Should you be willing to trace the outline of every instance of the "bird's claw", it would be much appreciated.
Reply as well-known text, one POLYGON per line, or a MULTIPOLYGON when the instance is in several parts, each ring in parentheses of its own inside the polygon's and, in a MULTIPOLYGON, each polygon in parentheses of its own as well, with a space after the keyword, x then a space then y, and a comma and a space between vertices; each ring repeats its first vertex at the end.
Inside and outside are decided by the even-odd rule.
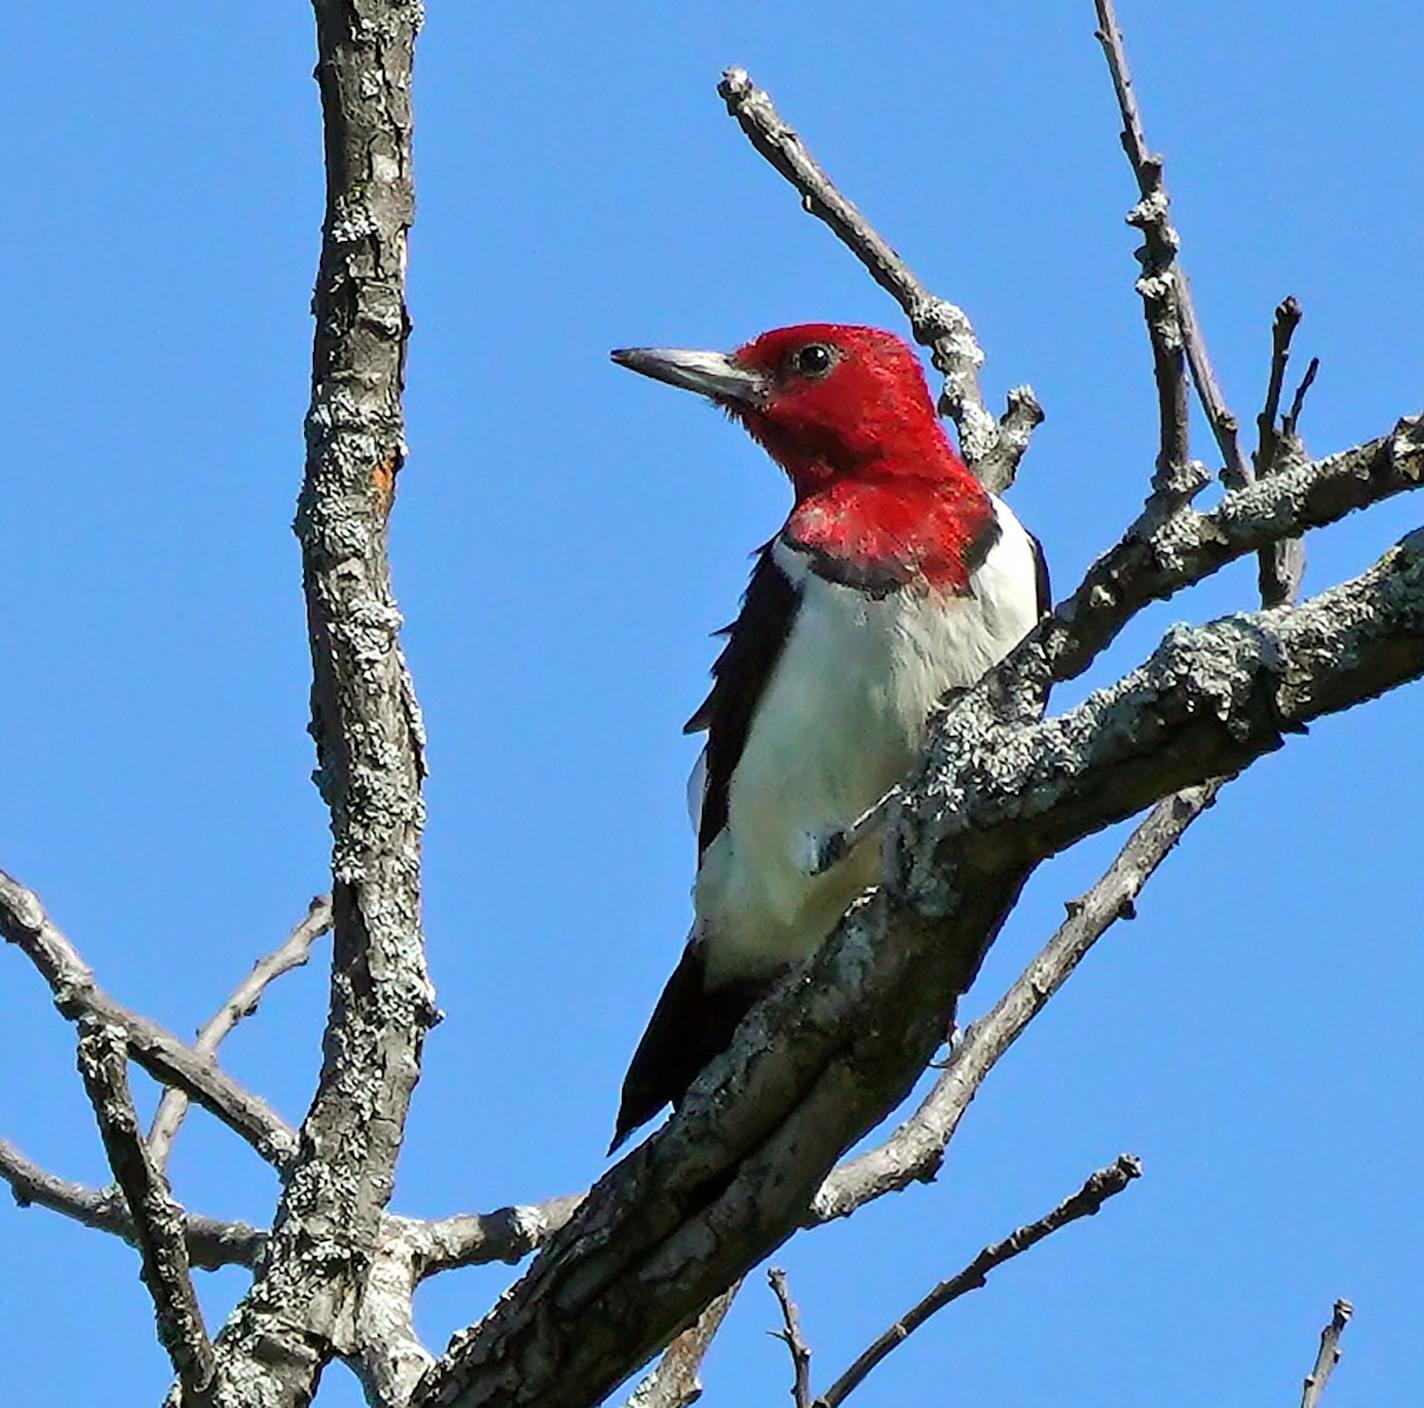
POLYGON ((850 834, 845 828, 824 833, 807 833, 803 839, 803 845, 799 861, 799 868, 807 877, 814 878, 824 874, 837 864, 845 856, 851 845, 850 834))
POLYGON ((817 833, 803 833, 803 841, 797 860, 800 870, 808 877, 815 878, 825 873, 843 860, 850 851, 872 832, 880 829, 891 803, 898 797, 900 789, 895 786, 848 827, 817 833))

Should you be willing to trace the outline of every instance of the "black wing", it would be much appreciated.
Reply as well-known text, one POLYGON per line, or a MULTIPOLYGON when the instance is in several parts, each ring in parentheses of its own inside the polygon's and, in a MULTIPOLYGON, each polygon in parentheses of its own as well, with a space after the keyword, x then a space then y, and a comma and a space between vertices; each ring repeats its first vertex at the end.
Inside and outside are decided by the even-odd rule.
MULTIPOLYGON (((713 667, 714 684, 708 698, 685 726, 685 732, 708 731, 705 783, 698 827, 699 856, 727 824, 729 783, 743 751, 755 711, 791 631, 800 594, 773 559, 771 543, 760 550, 737 621, 721 633, 727 640, 713 667)), ((612 1150, 667 1103, 677 1104, 700 1069, 726 1047, 740 1019, 766 987, 766 983, 745 983, 706 988, 700 948, 690 942, 659 1000, 625 1077, 612 1150)))
POLYGON ((730 780, 742 754, 757 705, 779 659, 791 630, 800 594, 774 560, 770 542, 760 550, 737 621, 722 632, 728 639, 712 668, 714 683, 708 698, 685 726, 684 732, 708 731, 705 786, 698 828, 699 856, 726 824, 730 780))
POLYGON ((1035 567, 1037 602, 1037 613, 1040 620, 1051 613, 1053 606, 1049 573, 1045 554, 1041 543, 1037 537, 1025 530, 1032 546, 1035 562, 1035 567))
POLYGON ((703 1067, 727 1048, 742 1017, 766 989, 766 983, 735 983, 714 989, 706 988, 701 950, 690 942, 662 993, 624 1079, 615 1131, 608 1153, 612 1154, 638 1126, 644 1124, 669 1102, 676 1107, 703 1067))

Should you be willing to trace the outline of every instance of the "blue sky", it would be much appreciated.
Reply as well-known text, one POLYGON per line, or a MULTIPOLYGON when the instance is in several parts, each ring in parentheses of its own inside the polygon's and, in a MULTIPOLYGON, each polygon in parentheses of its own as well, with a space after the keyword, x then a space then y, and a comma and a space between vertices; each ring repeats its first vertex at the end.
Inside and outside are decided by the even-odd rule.
MULTIPOLYGON (((815 318, 899 325, 898 312, 747 146, 713 92, 722 66, 743 63, 930 287, 967 307, 988 353, 987 391, 1030 380, 1049 411, 1011 501, 1045 543, 1061 592, 1137 509, 1155 446, 1154 406, 1124 213, 1134 195, 1088 3, 826 4, 432 6, 417 62, 419 214, 412 244, 409 443, 393 537, 397 590, 432 741, 426 901, 431 964, 448 1021, 431 1037, 394 1206, 433 1215, 574 1191, 599 1174, 623 1067, 685 933, 692 850, 682 791, 695 746, 680 736, 757 545, 785 512, 787 488, 750 443, 709 409, 608 365, 608 347, 649 342, 730 347, 769 326, 815 318)), ((310 19, 303 5, 99 8, 56 0, 16 9, 0 110, 14 139, 7 243, 6 730, 0 863, 35 886, 113 992, 180 1031, 192 1030, 325 883, 326 819, 309 779, 306 649, 292 508, 299 480, 322 179, 310 19)), ((823 1384, 922 1291, 1127 1148, 1143 1156, 1147 1176, 1093 1220, 1054 1238, 899 1349, 853 1401, 888 1408, 933 1387, 957 1401, 1254 1405, 1292 1401, 1334 1296, 1356 1300, 1331 1408, 1406 1402, 1421 1336, 1418 1081, 1421 1041, 1419 689, 1317 726, 1235 785, 981 1091, 940 1179, 783 1251, 823 1384)), ((1324 362, 1304 420, 1312 450, 1341 449, 1420 409, 1424 120, 1416 95, 1424 10, 1386 0, 1169 6, 1122 0, 1121 19, 1220 376, 1244 423, 1259 408, 1274 304, 1293 291, 1307 309, 1297 346, 1324 362)), ((169 1378, 130 1250, 49 1215, 0 1206, 0 1353, 30 1399, 61 1405, 157 1402, 169 1378)), ((16 953, 0 965, 0 1132, 64 1175, 102 1183, 106 1167, 73 1068, 72 1035, 16 953)), ((296 1121, 313 1083, 326 986, 317 967, 282 981, 224 1058, 296 1121)), ((173 1160, 178 1196, 198 1211, 267 1220, 275 1184, 244 1145, 195 1116, 173 1160)), ((750 1283, 707 1365, 708 1403, 777 1402, 789 1380, 770 1293, 750 1283)), ((1107 860, 1116 837, 1100 837, 1037 876, 967 1006, 986 1006, 1107 860)), ((1308 590, 1357 572, 1421 518, 1414 501, 1394 503, 1311 538, 1308 590)), ((1245 563, 1131 629, 1082 689, 1139 660, 1166 624, 1251 606, 1255 574, 1245 563)), ((438 1278, 416 1303, 430 1345, 481 1313, 511 1274, 502 1266, 438 1278)), ((231 1270, 199 1281, 214 1320, 244 1286, 231 1270)), ((337 1368, 319 1392, 322 1408, 360 1401, 337 1368)))

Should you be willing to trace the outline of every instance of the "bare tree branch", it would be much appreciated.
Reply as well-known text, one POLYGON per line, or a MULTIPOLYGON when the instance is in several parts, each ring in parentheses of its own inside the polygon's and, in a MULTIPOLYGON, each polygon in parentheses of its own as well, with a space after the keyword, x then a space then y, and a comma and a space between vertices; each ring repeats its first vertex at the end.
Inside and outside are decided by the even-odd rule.
POLYGON ((773 1333, 787 1345, 793 1365, 793 1378, 792 1395, 795 1408, 811 1408, 810 1360, 811 1354, 803 1336, 798 1309, 792 1299, 784 1270, 774 1267, 768 1271, 769 1282, 781 1308, 784 1329, 773 1333))
POLYGON ((127 1203, 142 1259, 142 1278, 153 1300, 159 1341, 169 1355, 182 1387, 184 1408, 206 1405, 214 1371, 214 1356, 190 1275, 183 1212, 171 1199, 164 1177, 148 1155, 129 1089, 126 1056, 127 1033, 120 1027, 108 1025, 88 1014, 79 1022, 78 1067, 93 1108, 112 1171, 127 1203))
POLYGON ((356 1322, 357 1352, 348 1359, 362 1384, 371 1408, 406 1408, 412 1388, 433 1361, 414 1328, 413 1293, 418 1279, 414 1241, 397 1236, 383 1236, 365 1283, 356 1322))
MULTIPOLYGON (((1224 461, 1223 479, 1228 489, 1243 488, 1254 476, 1239 446, 1239 422, 1224 399, 1215 377, 1185 271, 1178 255, 1180 240, 1167 219, 1168 199, 1162 177, 1163 158, 1150 154, 1128 69, 1124 43, 1111 0, 1095 0, 1100 27, 1098 37, 1104 48, 1124 124, 1122 141, 1144 201, 1130 221, 1145 224, 1152 273, 1171 277, 1171 290, 1161 280, 1142 290, 1148 306, 1161 385, 1161 360, 1170 353, 1169 302, 1175 302, 1177 327, 1198 394, 1224 461), (1151 308, 1156 307, 1160 315, 1155 325, 1151 308)), ((1275 419, 1288 344, 1301 313, 1295 298, 1289 298, 1277 309, 1274 332, 1275 349, 1266 409, 1258 419, 1259 446, 1254 458, 1256 475, 1270 472, 1276 453, 1275 419)), ((1261 547, 1259 574, 1263 605, 1274 606, 1293 599, 1304 571, 1304 547, 1297 537, 1261 547)), ((1180 435, 1185 451, 1186 420, 1179 414, 1173 385, 1173 437, 1180 435)))
MULTIPOLYGON (((1313 359, 1290 412, 1278 429, 1277 418, 1292 336, 1302 317, 1300 305, 1294 297, 1288 297, 1276 308, 1272 332, 1272 355, 1264 406, 1257 418, 1258 448, 1255 457, 1256 474, 1266 476, 1288 459, 1293 462, 1305 457, 1294 429, 1302 401, 1319 361, 1313 359)), ((1304 548, 1300 537, 1286 538, 1260 551, 1258 577, 1263 604, 1270 606, 1294 600, 1304 573, 1304 548)))
POLYGON ((1181 263, 1179 250, 1176 275, 1179 283, 1179 317, 1188 364, 1204 411, 1223 459, 1222 481, 1227 488, 1239 488, 1250 480, 1249 466, 1240 447, 1238 418, 1230 409, 1216 379, 1190 289, 1190 282, 1181 263))
POLYGON ((1106 1200, 1116 1195, 1141 1175, 1141 1163, 1135 1156, 1123 1154, 1115 1163, 1092 1174, 1082 1188, 1037 1222, 1021 1227, 1003 1241, 985 1248, 973 1262, 956 1276, 940 1283, 869 1346, 815 1402, 815 1408, 836 1408, 892 1350, 933 1314, 964 1294, 983 1287, 991 1270, 1034 1246, 1052 1233, 1082 1217, 1095 1215, 1106 1200))
POLYGON ((1186 274, 1178 256, 1180 240, 1167 215, 1170 202, 1163 179, 1163 157, 1150 152, 1127 63, 1125 47, 1111 0, 1095 0, 1099 26, 1097 37, 1103 46, 1123 122, 1121 142, 1138 183, 1141 202, 1128 220, 1144 230, 1148 246, 1144 263, 1144 284, 1138 286, 1148 310, 1148 321, 1158 365, 1159 393, 1163 410, 1164 459, 1185 465, 1187 428, 1181 362, 1183 352, 1224 462, 1223 477, 1228 488, 1241 488, 1252 477, 1239 444, 1239 422, 1227 405, 1215 377, 1186 274))
MULTIPOLYGON (((36 1205, 61 1214, 88 1227, 115 1235, 137 1247, 137 1232, 121 1197, 111 1190, 98 1190, 58 1177, 39 1166, 8 1141, 0 1140, 0 1175, 9 1185, 18 1207, 36 1205)), ((190 1214, 185 1219, 185 1237, 191 1266, 208 1270, 228 1265, 253 1266, 266 1243, 266 1233, 242 1222, 228 1222, 190 1214)))
POLYGON ((50 986, 56 1008, 72 1022, 88 1016, 125 1031, 130 1056, 158 1081, 182 1090, 246 1140, 267 1160, 281 1166, 295 1151, 296 1133, 260 1098, 225 1074, 210 1057, 195 1051, 149 1019, 122 1006, 97 985, 93 973, 64 934, 53 924, 36 894, 0 870, 0 933, 29 958, 50 986))
MULTIPOLYGON (((1164 599, 1214 573, 1225 563, 1309 528, 1324 526, 1354 510, 1424 484, 1424 416, 1401 419, 1391 433, 1321 460, 1302 462, 1228 494, 1208 513, 1184 507, 1162 519, 1148 516, 1130 527, 1120 541, 1092 565, 1078 588, 987 679, 989 692, 1003 687, 1004 680, 1034 674, 1033 663, 1055 681, 1079 676, 1143 605, 1164 599)), ((1040 678, 1021 712, 1031 716, 1040 706, 1047 680, 1040 678)))
POLYGON ((702 1396, 702 1387, 698 1374, 702 1360, 721 1326, 732 1301, 741 1285, 740 1280, 711 1302, 693 1325, 673 1339, 655 1367, 640 1383, 623 1408, 688 1408, 702 1396))
POLYGON ((1006 413, 998 423, 984 405, 977 377, 984 358, 968 318, 960 308, 929 293, 895 250, 872 228, 855 205, 838 191, 795 132, 781 119, 766 92, 755 86, 745 69, 728 68, 717 90, 755 149, 801 193, 804 210, 823 221, 906 313, 915 339, 931 350, 935 367, 946 377, 939 409, 955 422, 965 460, 990 490, 1001 492, 1011 484, 1034 427, 1043 420, 1043 413, 1030 387, 1022 386, 1010 391, 1006 413))
POLYGON ((401 617, 391 594, 386 527, 405 450, 401 398, 408 319, 404 302, 407 237, 414 206, 410 103, 414 40, 423 14, 419 0, 314 0, 328 186, 321 255, 313 303, 316 325, 305 478, 296 511, 313 667, 312 708, 320 790, 330 810, 333 836, 333 968, 322 1072, 277 1214, 263 1271, 217 1338, 221 1408, 297 1408, 308 1401, 327 1356, 355 1352, 360 1297, 373 1266, 425 1033, 438 1017, 426 968, 419 905, 419 862, 423 820, 423 726, 398 638, 401 617))
MULTIPOLYGON (((1206 483, 1200 468, 1190 463, 1184 328, 1197 326, 1194 311, 1184 316, 1183 308, 1190 300, 1177 264, 1178 236, 1168 216, 1169 201, 1162 177, 1163 159, 1148 149, 1111 0, 1095 0, 1100 27, 1097 36, 1105 51, 1123 121, 1122 144, 1137 179, 1141 199, 1126 219, 1144 235, 1144 245, 1138 256, 1143 271, 1136 285, 1142 300, 1152 348, 1159 406, 1160 447, 1152 482, 1154 511, 1167 512, 1190 500, 1206 483)), ((1216 389, 1208 364, 1206 378, 1197 385, 1216 389)), ((1198 338, 1199 352, 1204 358, 1204 346, 1198 338)))
POLYGON ((1300 304, 1294 296, 1289 296, 1276 307, 1272 330, 1272 354, 1263 409, 1257 416, 1258 448, 1254 456, 1255 473, 1262 476, 1271 472, 1280 442, 1277 423, 1285 373, 1289 359, 1290 343, 1303 315, 1300 304))
MULTIPOLYGON (((294 928, 279 948, 256 963, 248 977, 244 979, 197 1035, 192 1049, 203 1056, 213 1056, 220 1043, 240 1021, 254 1013, 267 986, 279 976, 307 962, 313 942, 331 926, 330 896, 316 896, 310 903, 308 913, 294 928)), ((149 1154, 160 1171, 165 1168, 177 1133, 189 1107, 189 1096, 180 1089, 169 1087, 164 1092, 148 1134, 149 1154)))
POLYGON ((506 1207, 487 1214, 464 1214, 426 1221, 386 1217, 399 1224, 414 1249, 417 1281, 445 1270, 500 1261, 513 1265, 544 1244, 572 1217, 587 1195, 579 1194, 556 1197, 541 1204, 506 1207))
MULTIPOLYGON (((411 1255, 417 1282, 446 1270, 501 1261, 513 1265, 541 1246, 564 1225, 586 1196, 582 1194, 552 1199, 543 1204, 507 1207, 488 1214, 463 1214, 441 1219, 415 1219, 386 1214, 382 1220, 381 1247, 398 1243, 411 1255)), ((134 1228, 122 1199, 113 1190, 99 1190, 58 1177, 33 1161, 9 1141, 0 1139, 0 1178, 9 1184, 18 1207, 40 1206, 136 1245, 134 1228)), ((191 1266, 208 1271, 228 1264, 254 1268, 269 1234, 245 1223, 187 1214, 186 1235, 191 1266)))
POLYGON ((849 1215, 867 1202, 937 1176, 947 1145, 990 1070, 1075 969, 1099 938, 1118 921, 1134 917, 1133 900, 1194 819, 1211 805, 1222 783, 1214 781, 1175 794, 1156 804, 1103 875, 1084 896, 1068 905, 1070 915, 991 1010, 968 1028, 930 1092, 886 1142, 837 1168, 817 1192, 805 1223, 810 1226, 849 1215))
POLYGON ((1312 357, 1302 378, 1293 396, 1290 409, 1283 419, 1282 432, 1285 437, 1296 437, 1298 421, 1302 411, 1305 398, 1317 375, 1320 367, 1320 357, 1312 357))
POLYGON ((1343 1298, 1335 1301, 1331 1320, 1322 1331, 1317 1357, 1311 1373, 1304 1379, 1301 1408, 1317 1408, 1330 1378, 1341 1357, 1340 1340, 1345 1327, 1354 1312, 1354 1304, 1343 1298))

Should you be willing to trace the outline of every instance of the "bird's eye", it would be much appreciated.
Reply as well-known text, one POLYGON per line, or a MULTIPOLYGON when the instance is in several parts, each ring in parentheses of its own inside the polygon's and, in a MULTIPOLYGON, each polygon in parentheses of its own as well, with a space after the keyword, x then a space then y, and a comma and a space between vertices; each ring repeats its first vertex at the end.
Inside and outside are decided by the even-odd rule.
POLYGON ((823 343, 810 343, 800 348, 792 355, 791 364, 793 371, 806 378, 815 379, 825 376, 831 369, 835 361, 835 356, 831 347, 823 343))

